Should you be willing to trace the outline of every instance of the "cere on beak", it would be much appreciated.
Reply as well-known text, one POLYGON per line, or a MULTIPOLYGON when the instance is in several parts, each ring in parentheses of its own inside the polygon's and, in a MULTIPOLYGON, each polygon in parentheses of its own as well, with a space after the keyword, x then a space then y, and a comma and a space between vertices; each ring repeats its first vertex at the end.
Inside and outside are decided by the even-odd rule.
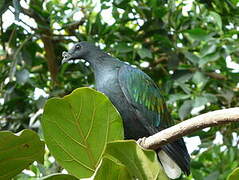
POLYGON ((62 64, 66 62, 71 59, 71 55, 67 52, 65 50, 62 54, 63 60, 62 59, 62 64))

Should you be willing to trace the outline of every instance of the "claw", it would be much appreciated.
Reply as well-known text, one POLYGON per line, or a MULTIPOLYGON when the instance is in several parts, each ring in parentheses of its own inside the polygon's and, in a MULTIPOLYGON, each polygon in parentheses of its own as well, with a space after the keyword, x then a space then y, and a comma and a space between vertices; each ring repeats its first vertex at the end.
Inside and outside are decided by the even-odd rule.
POLYGON ((144 144, 145 144, 146 137, 141 137, 143 138, 139 138, 136 142, 141 148, 145 148, 141 145, 144 144))

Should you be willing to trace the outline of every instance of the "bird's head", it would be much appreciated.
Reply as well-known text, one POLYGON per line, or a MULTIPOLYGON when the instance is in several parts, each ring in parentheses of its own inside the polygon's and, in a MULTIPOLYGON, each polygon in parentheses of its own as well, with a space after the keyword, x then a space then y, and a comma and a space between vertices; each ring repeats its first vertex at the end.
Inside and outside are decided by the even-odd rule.
POLYGON ((62 54, 63 60, 62 59, 62 64, 70 60, 80 59, 84 59, 87 60, 87 57, 91 55, 93 51, 94 53, 96 49, 97 51, 98 49, 94 44, 87 42, 83 42, 85 41, 77 43, 67 52, 64 51, 62 54))

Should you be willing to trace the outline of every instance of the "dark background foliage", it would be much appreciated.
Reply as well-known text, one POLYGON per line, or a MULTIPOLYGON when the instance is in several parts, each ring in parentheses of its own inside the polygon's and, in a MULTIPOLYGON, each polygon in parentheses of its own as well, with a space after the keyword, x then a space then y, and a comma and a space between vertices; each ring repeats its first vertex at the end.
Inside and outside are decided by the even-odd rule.
MULTIPOLYGON (((54 0, 50 1, 42 0, 14 0, 10 1, 4 0, 0 2, 1 25, 0 54, 0 129, 17 132, 25 128, 33 129, 41 133, 39 121, 44 103, 48 97, 63 96, 70 93, 75 88, 85 86, 93 87, 93 75, 87 63, 83 61, 79 61, 61 65, 61 53, 65 51, 74 43, 80 41, 92 41, 112 55, 137 66, 150 75, 161 88, 173 117, 177 122, 208 111, 219 109, 239 106, 239 22, 239 0, 212 0, 208 1, 200 0, 189 1, 155 0, 112 0, 93 1, 89 0, 80 1, 72 0, 54 0), (12 16, 16 20, 9 23, 12 16)), ((193 133, 188 137, 200 137, 201 145, 192 154, 192 175, 181 179, 211 180, 218 179, 223 180, 238 164, 239 155, 238 146, 239 141, 238 134, 238 124, 233 124, 220 127, 208 128, 204 131, 193 133), (212 143, 217 134, 222 136, 222 142, 212 143)), ((56 165, 47 160, 45 166, 39 165, 30 167, 37 177, 62 170, 56 165)), ((23 173, 17 178, 26 177, 23 173)), ((46 158, 50 155, 46 153, 46 158)))

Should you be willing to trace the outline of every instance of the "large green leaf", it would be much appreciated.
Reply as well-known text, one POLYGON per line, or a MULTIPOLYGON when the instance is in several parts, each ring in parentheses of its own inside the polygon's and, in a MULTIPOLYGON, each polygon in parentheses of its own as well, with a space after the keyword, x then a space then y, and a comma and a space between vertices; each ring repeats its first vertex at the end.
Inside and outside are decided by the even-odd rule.
POLYGON ((64 174, 56 173, 57 174, 52 174, 39 179, 40 180, 77 180, 77 178, 73 176, 68 174, 64 174))
POLYGON ((25 129, 17 134, 13 134, 13 133, 8 131, 4 131, 0 132, 0 180, 7 180, 13 177, 29 166, 32 162, 37 161, 41 163, 43 162, 44 154, 44 142, 40 140, 38 135, 33 131, 31 130, 25 129))
POLYGON ((173 94, 169 96, 169 98, 168 102, 170 103, 177 102, 175 101, 187 99, 191 96, 189 94, 175 93, 177 94, 173 94))
POLYGON ((200 97, 196 97, 194 101, 193 107, 197 107, 205 105, 208 103, 208 99, 205 97, 204 97, 198 96, 200 97))
POLYGON ((200 52, 200 56, 203 57, 207 55, 215 52, 217 48, 217 45, 215 44, 209 43, 211 44, 205 44, 201 50, 200 52))
POLYGON ((216 95, 208 93, 204 93, 203 96, 203 97, 207 98, 207 101, 211 103, 216 103, 217 101, 218 100, 216 95))
POLYGON ((191 79, 193 74, 191 74, 193 73, 187 70, 177 70, 176 72, 175 70, 175 74, 174 72, 173 78, 178 84, 182 84, 186 82, 191 79))
POLYGON ((191 38, 195 40, 201 40, 199 41, 206 40, 210 37, 206 31, 200 28, 196 28, 194 29, 193 29, 185 31, 189 36, 191 38))
POLYGON ((137 145, 135 141, 129 140, 127 141, 119 141, 108 143, 106 150, 106 154, 108 154, 116 158, 123 164, 127 167, 131 176, 141 180, 147 180, 151 179, 158 180, 168 180, 168 179, 163 170, 157 158, 157 156, 155 152, 151 150, 144 150, 137 145))
POLYGON ((192 80, 197 86, 198 88, 203 89, 203 88, 206 84, 207 83, 209 78, 205 76, 202 72, 198 71, 196 71, 193 75, 192 80))
POLYGON ((138 49, 137 52, 140 57, 140 58, 144 59, 145 58, 152 58, 152 54, 150 50, 145 48, 140 48, 142 49, 138 49))
POLYGON ((210 14, 211 17, 213 17, 214 21, 218 26, 221 31, 222 28, 222 21, 221 16, 217 13, 213 11, 211 11, 210 14))
POLYGON ((195 65, 197 65, 200 59, 198 56, 192 53, 188 52, 184 52, 185 57, 189 60, 195 65))
POLYGON ((113 48, 115 48, 117 52, 124 53, 132 52, 133 50, 133 48, 125 43, 121 43, 117 45, 113 48))
POLYGON ((216 53, 209 54, 201 58, 199 62, 199 67, 202 67, 208 63, 211 62, 218 60, 220 57, 220 52, 214 52, 216 53))
POLYGON ((178 114, 179 112, 179 116, 181 120, 186 119, 184 118, 188 117, 188 114, 189 116, 193 107, 193 101, 191 100, 188 100, 184 101, 184 103, 180 106, 179 110, 178 114))
POLYGON ((131 178, 127 169, 126 166, 107 157, 104 157, 101 162, 94 176, 94 180, 116 180, 114 179, 121 180, 127 180, 131 179, 131 178))
POLYGON ((60 165, 61 165, 69 172, 78 178, 89 177, 93 174, 103 155, 107 142, 120 139, 123 139, 123 129, 121 117, 107 97, 101 93, 89 88, 80 88, 75 90, 69 95, 62 98, 53 98, 47 101, 44 110, 42 121, 43 131, 47 146, 60 165))
POLYGON ((227 180, 238 180, 239 178, 239 167, 235 169, 234 169, 230 175, 229 173, 229 177, 228 175, 227 180))

